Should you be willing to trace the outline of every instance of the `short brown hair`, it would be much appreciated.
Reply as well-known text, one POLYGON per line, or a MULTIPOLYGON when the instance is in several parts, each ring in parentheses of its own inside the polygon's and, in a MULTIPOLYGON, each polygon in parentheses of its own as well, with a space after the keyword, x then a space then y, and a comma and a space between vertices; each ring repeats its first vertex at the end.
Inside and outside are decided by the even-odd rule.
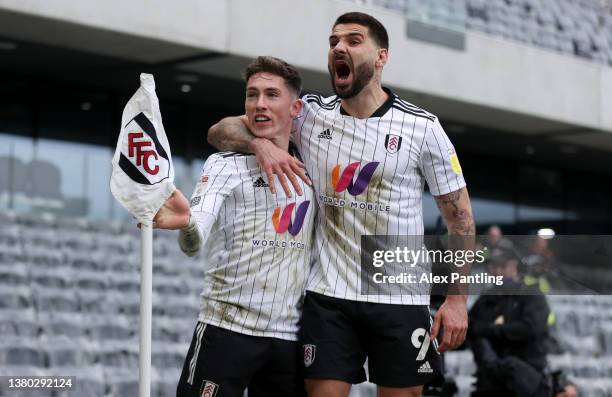
POLYGON ((356 24, 367 27, 370 35, 380 48, 389 49, 389 39, 387 31, 384 26, 375 18, 367 14, 359 12, 348 12, 338 17, 332 28, 340 24, 356 24))
POLYGON ((246 83, 254 75, 258 73, 268 73, 276 75, 283 78, 288 88, 294 92, 299 98, 302 82, 301 77, 297 69, 283 60, 272 56, 260 56, 247 66, 244 73, 246 83))

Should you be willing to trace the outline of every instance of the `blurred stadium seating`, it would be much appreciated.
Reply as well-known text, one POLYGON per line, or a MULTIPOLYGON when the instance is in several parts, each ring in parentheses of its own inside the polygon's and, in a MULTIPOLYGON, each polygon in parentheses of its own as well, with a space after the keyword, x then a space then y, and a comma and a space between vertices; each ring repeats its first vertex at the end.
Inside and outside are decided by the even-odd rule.
POLYGON ((354 0, 358 3, 375 7, 381 7, 394 11, 404 13, 408 18, 451 29, 465 29, 482 32, 486 34, 588 59, 598 63, 612 65, 612 15, 609 2, 598 0, 438 0, 434 1, 422 0, 354 0))
MULTIPOLYGON (((56 219, 51 216, 38 219, 28 214, 17 215, 4 213, 0 215, 0 361, 0 374, 75 376, 78 397, 137 396, 138 378, 138 322, 139 306, 138 239, 135 224, 97 222, 85 219, 56 219)), ((179 253, 174 234, 156 233, 155 246, 153 345, 153 396, 175 396, 176 385, 197 317, 203 270, 201 259, 190 259, 179 253)), ((9 395, 6 390, 0 390, 0 396, 9 395)), ((52 396, 69 395, 57 393, 52 396)))
MULTIPOLYGON (((138 237, 134 223, 101 222, 84 219, 56 219, 51 216, 39 218, 26 214, 0 213, 3 226, 0 232, 0 374, 32 374, 77 376, 78 396, 134 396, 137 389, 139 288, 138 283, 138 237)), ((192 259, 181 255, 173 233, 155 232, 153 344, 153 395, 157 397, 175 396, 175 388, 197 317, 200 286, 204 268, 202 256, 192 259)), ((553 331, 561 353, 548 356, 551 370, 563 369, 579 387, 583 396, 612 396, 612 296, 559 296, 551 295, 548 300, 557 317, 553 331)), ((447 375, 455 379, 462 396, 469 396, 475 365, 470 350, 445 353, 447 375)), ((351 396, 375 396, 375 388, 371 383, 355 386, 351 396)), ((0 390, 0 397, 8 394, 0 390)))

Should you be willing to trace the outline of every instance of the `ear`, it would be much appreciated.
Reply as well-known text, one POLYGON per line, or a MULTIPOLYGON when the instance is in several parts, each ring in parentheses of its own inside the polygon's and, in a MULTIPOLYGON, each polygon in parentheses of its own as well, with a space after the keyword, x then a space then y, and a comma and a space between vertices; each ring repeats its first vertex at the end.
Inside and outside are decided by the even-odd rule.
POLYGON ((296 118, 300 113, 303 105, 301 100, 298 98, 294 100, 291 106, 291 110, 290 114, 292 118, 296 118))
POLYGON ((377 52, 377 59, 375 63, 376 67, 380 67, 381 68, 387 63, 388 57, 388 49, 383 48, 379 48, 377 52))

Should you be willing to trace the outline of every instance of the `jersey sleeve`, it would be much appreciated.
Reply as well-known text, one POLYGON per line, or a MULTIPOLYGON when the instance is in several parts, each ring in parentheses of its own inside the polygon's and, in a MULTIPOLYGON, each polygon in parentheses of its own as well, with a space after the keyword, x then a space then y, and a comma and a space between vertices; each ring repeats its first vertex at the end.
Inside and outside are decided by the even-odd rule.
MULTIPOLYGON (((240 183, 239 175, 233 163, 228 162, 223 158, 213 154, 206 162, 203 167, 201 175, 192 195, 190 202, 191 212, 199 226, 210 225, 210 219, 216 219, 223 203, 227 196, 231 194, 233 189, 240 183)), ((202 233, 207 233, 203 229, 202 233)))
POLYGON ((442 127, 437 118, 426 130, 421 152, 420 161, 420 169, 426 180, 432 195, 437 196, 443 195, 460 189, 466 186, 462 171, 457 154, 454 147, 442 127))

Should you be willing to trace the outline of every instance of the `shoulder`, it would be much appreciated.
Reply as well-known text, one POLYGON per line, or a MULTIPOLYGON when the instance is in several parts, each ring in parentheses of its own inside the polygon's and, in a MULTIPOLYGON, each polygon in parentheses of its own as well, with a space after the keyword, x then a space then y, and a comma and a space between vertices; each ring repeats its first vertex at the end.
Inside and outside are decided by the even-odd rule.
POLYGON ((302 97, 302 101, 303 101, 305 105, 315 108, 319 108, 327 110, 333 110, 340 102, 340 98, 336 96, 325 97, 321 95, 313 94, 307 94, 302 97))
POLYGON ((438 121, 437 116, 419 107, 404 100, 393 94, 394 95, 394 99, 392 104, 392 108, 411 115, 429 120, 430 122, 434 122, 438 121))
POLYGON ((252 156, 248 154, 236 152, 218 152, 209 156, 206 161, 204 165, 204 169, 215 170, 222 172, 235 172, 240 166, 245 161, 239 161, 239 159, 252 156))

